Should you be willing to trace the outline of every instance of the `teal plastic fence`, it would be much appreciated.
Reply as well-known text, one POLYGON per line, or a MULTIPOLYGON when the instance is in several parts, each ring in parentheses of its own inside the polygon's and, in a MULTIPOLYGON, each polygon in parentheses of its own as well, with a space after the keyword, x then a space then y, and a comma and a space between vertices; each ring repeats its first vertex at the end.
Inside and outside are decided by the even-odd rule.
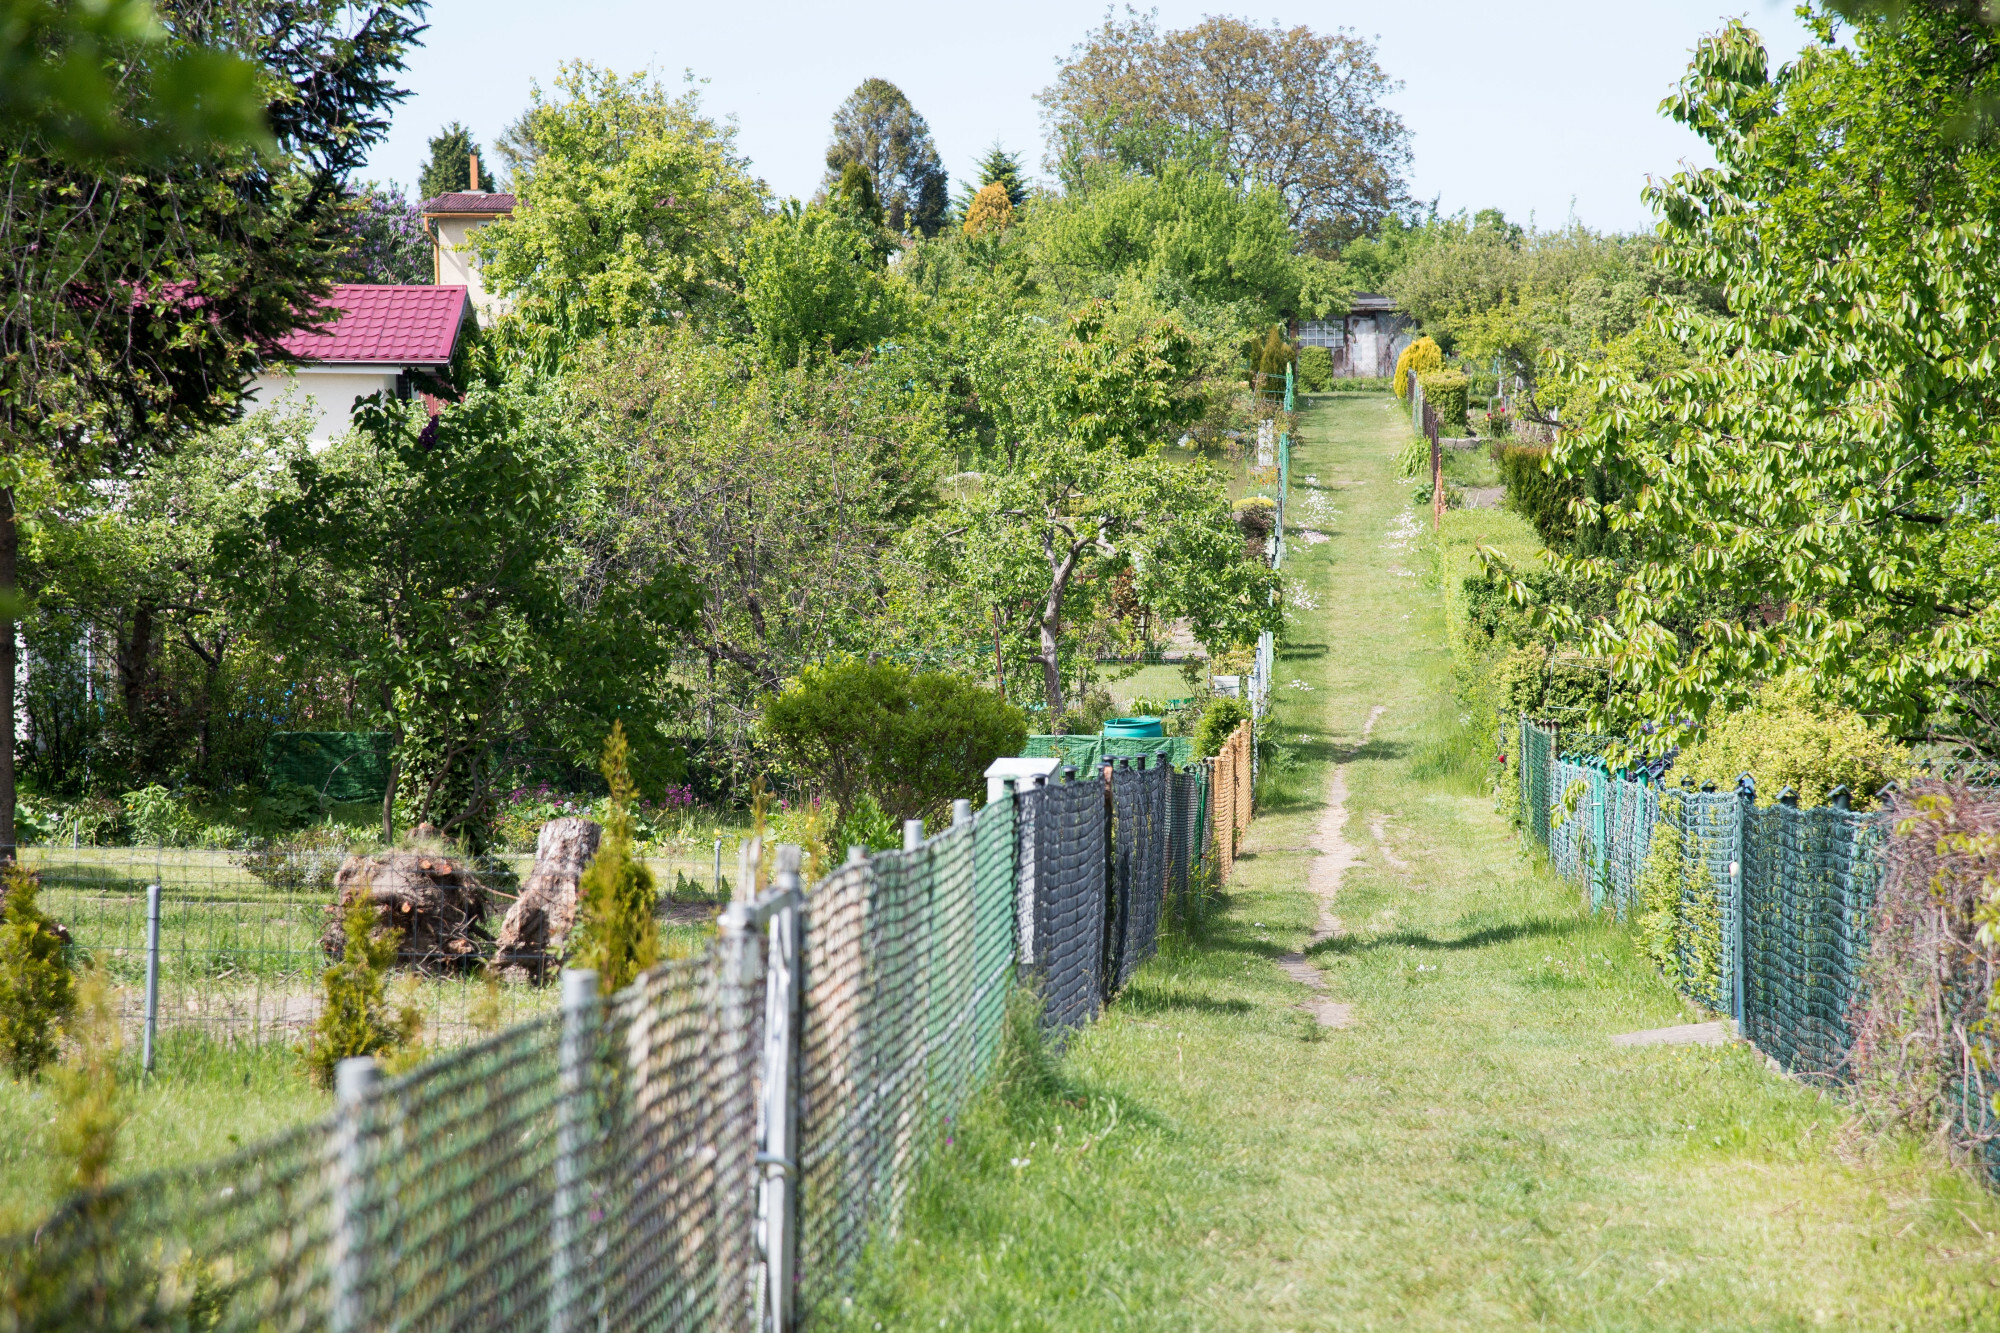
POLYGON ((1870 909, 1881 878, 1885 816, 1849 810, 1842 796, 1823 808, 1801 809, 1787 793, 1761 807, 1747 776, 1730 791, 1696 790, 1612 770, 1595 754, 1566 752, 1555 724, 1521 718, 1516 768, 1523 824, 1547 853, 1554 870, 1587 891, 1593 908, 1633 921, 1669 951, 1668 972, 1682 992, 1706 1008, 1738 1019, 1740 1033, 1793 1074, 1835 1080, 1845 1079, 1851 1009, 1860 995, 1870 909))

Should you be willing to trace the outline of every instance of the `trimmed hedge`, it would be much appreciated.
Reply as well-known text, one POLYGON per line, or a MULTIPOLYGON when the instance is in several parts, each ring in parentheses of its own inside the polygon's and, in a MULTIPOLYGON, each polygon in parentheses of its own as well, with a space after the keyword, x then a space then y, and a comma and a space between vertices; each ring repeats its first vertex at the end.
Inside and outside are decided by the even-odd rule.
POLYGON ((1440 432, 1458 435, 1470 433, 1467 419, 1469 380, 1463 372, 1454 368, 1419 373, 1418 377, 1427 403, 1437 415, 1440 432))

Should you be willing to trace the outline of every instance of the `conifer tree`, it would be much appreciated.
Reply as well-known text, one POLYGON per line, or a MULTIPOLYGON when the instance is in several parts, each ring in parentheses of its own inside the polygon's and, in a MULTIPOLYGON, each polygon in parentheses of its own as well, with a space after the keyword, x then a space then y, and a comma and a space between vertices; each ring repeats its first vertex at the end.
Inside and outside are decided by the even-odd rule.
POLYGON ((33 1076, 58 1055, 58 1029, 75 1009, 77 993, 61 930, 41 911, 37 902, 39 883, 33 874, 12 861, 0 869, 6 890, 0 906, 0 1059, 16 1077, 33 1076))
MULTIPOLYGON (((443 194, 471 189, 470 159, 481 150, 468 129, 454 120, 429 140, 429 157, 419 174, 418 198, 427 200, 443 194)), ((486 163, 482 161, 482 188, 487 188, 486 163)))
POLYGON ((635 790, 629 767, 629 746, 621 723, 615 722, 605 744, 602 770, 610 787, 604 837, 596 856, 581 878, 578 889, 578 928, 570 965, 597 971, 600 994, 614 994, 661 960, 661 938, 654 916, 658 893, 651 871, 633 852, 634 822, 631 810, 635 790))

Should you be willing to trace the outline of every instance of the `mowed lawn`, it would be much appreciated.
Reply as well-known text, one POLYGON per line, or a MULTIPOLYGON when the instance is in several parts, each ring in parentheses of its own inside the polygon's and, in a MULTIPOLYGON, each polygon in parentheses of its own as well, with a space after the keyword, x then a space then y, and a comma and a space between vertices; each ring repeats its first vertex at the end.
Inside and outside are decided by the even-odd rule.
MULTIPOLYGON (((1525 857, 1491 805, 1441 762, 1460 730, 1431 555, 1390 464, 1408 425, 1391 398, 1321 399, 1304 414, 1292 511, 1331 540, 1310 544, 1295 530, 1287 561, 1315 597, 1280 657, 1274 734, 1285 751, 1221 916, 1202 941, 1174 944, 1056 1064, 1052 1083, 1020 1075, 972 1112, 931 1160, 895 1241, 878 1251, 857 1295, 830 1322, 861 1329, 1928 1329, 2000 1327, 2000 1205, 1921 1145, 1863 1138, 1836 1098, 1777 1077, 1750 1048, 1617 1048, 1612 1034, 1693 1020, 1616 924, 1591 920, 1567 887, 1525 857), (1346 839, 1360 851, 1334 907, 1345 933, 1311 950, 1334 999, 1353 1005, 1353 1026, 1328 1031, 1297 1007, 1309 994, 1272 960, 1305 947, 1317 910, 1305 887, 1332 764, 1346 764, 1346 839)), ((1495 532, 1514 520, 1483 513, 1459 518, 1495 532)))

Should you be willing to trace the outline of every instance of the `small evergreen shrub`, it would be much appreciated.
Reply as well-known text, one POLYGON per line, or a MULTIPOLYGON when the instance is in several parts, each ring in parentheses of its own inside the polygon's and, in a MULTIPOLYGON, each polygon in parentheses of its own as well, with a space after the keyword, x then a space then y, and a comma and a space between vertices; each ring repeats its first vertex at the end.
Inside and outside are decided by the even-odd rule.
POLYGON ((597 971, 600 994, 612 994, 661 960, 661 936, 655 917, 658 892, 650 869, 633 854, 633 818, 630 810, 635 788, 629 769, 629 747, 621 724, 615 722, 605 744, 602 770, 611 790, 598 853, 578 884, 578 921, 569 965, 597 971))
POLYGON ((1333 366, 1330 349, 1318 346, 1306 346, 1299 349, 1296 366, 1297 370, 1297 385, 1303 392, 1314 393, 1323 392, 1330 388, 1333 380, 1333 366))
POLYGON ((37 900, 40 885, 34 875, 13 861, 0 870, 0 885, 4 885, 4 904, 0 906, 0 1058, 15 1077, 32 1077, 56 1058, 59 1050, 58 1031, 75 1010, 77 995, 64 932, 40 910, 37 900))
POLYGON ((1709 721, 1697 741, 1680 754, 1673 771, 1700 783, 1714 781, 1720 790, 1732 787, 1740 773, 1749 772, 1755 781, 1758 805, 1772 805, 1784 787, 1794 788, 1802 808, 1822 804, 1833 787, 1847 786, 1855 808, 1866 808, 1885 785, 1909 778, 1913 772, 1907 750, 1852 710, 1816 697, 1805 674, 1797 672, 1765 684, 1749 707, 1709 721))
POLYGON ((391 1005, 387 986, 403 933, 397 930, 374 933, 380 916, 369 893, 356 894, 343 917, 344 946, 340 960, 322 973, 323 1009, 302 1050, 309 1077, 317 1087, 331 1088, 336 1065, 343 1059, 368 1055, 389 1056, 416 1043, 421 1031, 421 1012, 412 1004, 391 1005))
POLYGON ((1439 369, 1420 373, 1420 381, 1426 401, 1437 416, 1440 432, 1457 436, 1469 433, 1468 417, 1469 380, 1463 372, 1455 369, 1439 369))
POLYGON ((70 1048, 51 1078, 55 1110, 49 1142, 51 1160, 57 1173, 56 1187, 64 1193, 99 1189, 108 1183, 124 1119, 116 1070, 122 1043, 109 980, 98 966, 84 969, 76 986, 77 1003, 67 1027, 70 1048))

